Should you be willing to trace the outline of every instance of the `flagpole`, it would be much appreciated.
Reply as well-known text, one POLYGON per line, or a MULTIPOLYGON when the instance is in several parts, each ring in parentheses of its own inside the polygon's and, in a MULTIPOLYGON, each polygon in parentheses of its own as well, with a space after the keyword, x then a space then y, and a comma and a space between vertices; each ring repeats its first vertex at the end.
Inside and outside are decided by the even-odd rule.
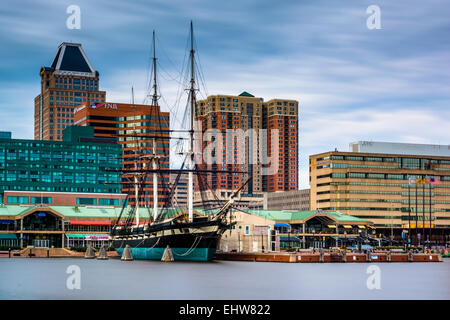
POLYGON ((424 249, 425 247, 425 183, 423 179, 422 181, 422 189, 423 201, 422 199, 423 205, 423 214, 422 231, 422 245, 424 249))
POLYGON ((417 179, 416 177, 415 190, 415 209, 416 221, 415 225, 416 233, 416 239, 417 245, 419 245, 418 234, 418 215, 417 194, 417 179))
POLYGON ((411 212, 410 195, 410 187, 409 174, 408 176, 408 241, 408 248, 409 248, 411 233, 411 222, 410 224, 411 216, 411 212))
POLYGON ((429 187, 429 219, 430 217, 429 226, 429 231, 430 249, 431 249, 432 230, 432 225, 431 227, 432 219, 432 184, 430 184, 429 187))

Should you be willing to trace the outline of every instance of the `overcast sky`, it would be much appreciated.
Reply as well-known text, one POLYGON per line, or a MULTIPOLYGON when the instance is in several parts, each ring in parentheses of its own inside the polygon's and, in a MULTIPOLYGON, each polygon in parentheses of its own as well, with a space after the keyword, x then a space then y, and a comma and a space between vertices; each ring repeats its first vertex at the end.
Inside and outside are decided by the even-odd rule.
POLYGON ((417 143, 450 144, 450 1, 435 0, 419 1, 338 1, 332 0, 286 1, 246 0, 210 1, 167 0, 127 1, 103 0, 97 1, 55 0, 33 1, 3 0, 0 6, 0 130, 13 132, 15 138, 33 138, 34 97, 39 94, 40 86, 39 68, 50 65, 60 42, 68 41, 81 43, 91 63, 100 73, 100 88, 107 91, 107 101, 128 103, 131 99, 130 88, 134 85, 137 102, 143 102, 146 93, 152 29, 156 29, 160 71, 161 101, 164 110, 172 112, 172 126, 179 126, 185 103, 177 104, 178 81, 186 49, 189 20, 193 19, 198 51, 205 81, 200 96, 215 94, 240 94, 243 90, 265 99, 286 98, 299 100, 300 188, 308 187, 308 155, 337 149, 347 151, 349 142, 364 140, 417 143), (377 4, 381 10, 381 29, 368 30, 366 8, 377 4), (68 5, 78 5, 81 10, 81 29, 67 29, 68 5))

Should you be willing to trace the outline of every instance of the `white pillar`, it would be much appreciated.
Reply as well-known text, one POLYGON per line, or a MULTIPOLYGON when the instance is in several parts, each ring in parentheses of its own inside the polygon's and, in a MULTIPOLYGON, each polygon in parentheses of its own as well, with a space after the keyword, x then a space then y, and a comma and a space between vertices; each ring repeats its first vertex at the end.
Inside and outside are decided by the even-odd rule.
POLYGON ((158 183, 157 174, 156 169, 157 171, 157 165, 155 157, 153 160, 153 171, 154 169, 153 178, 153 203, 154 201, 153 208, 153 215, 154 221, 156 221, 158 214, 158 183))
POLYGON ((188 178, 188 206, 189 222, 193 222, 193 200, 194 196, 193 189, 193 185, 194 181, 193 176, 193 154, 190 154, 189 156, 188 169, 189 167, 188 178))
POLYGON ((138 189, 137 177, 135 174, 134 178, 135 188, 135 200, 136 204, 135 208, 136 224, 138 227, 139 223, 139 206, 138 189))

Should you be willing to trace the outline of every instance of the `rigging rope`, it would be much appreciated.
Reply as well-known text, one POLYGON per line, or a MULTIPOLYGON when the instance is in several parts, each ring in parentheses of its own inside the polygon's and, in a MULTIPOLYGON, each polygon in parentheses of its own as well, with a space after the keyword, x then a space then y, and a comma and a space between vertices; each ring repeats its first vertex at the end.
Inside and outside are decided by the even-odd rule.
POLYGON ((203 237, 197 237, 196 235, 196 238, 193 243, 193 244, 190 249, 188 249, 185 253, 181 254, 177 254, 172 248, 172 252, 177 256, 181 257, 186 256, 193 252, 198 246, 202 238, 203 237), (195 244, 195 249, 194 247, 195 244), (198 239, 198 243, 197 241, 198 239))

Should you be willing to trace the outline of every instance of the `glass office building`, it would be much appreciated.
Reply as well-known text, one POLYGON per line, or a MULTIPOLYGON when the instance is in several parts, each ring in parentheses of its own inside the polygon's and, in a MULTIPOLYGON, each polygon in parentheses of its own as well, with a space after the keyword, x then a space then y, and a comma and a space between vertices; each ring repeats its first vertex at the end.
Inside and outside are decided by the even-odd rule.
POLYGON ((3 196, 5 190, 55 192, 101 193, 121 193, 120 177, 122 148, 112 139, 104 139, 94 138, 92 127, 70 127, 64 131, 63 141, 52 141, 0 138, 0 192, 3 196))

